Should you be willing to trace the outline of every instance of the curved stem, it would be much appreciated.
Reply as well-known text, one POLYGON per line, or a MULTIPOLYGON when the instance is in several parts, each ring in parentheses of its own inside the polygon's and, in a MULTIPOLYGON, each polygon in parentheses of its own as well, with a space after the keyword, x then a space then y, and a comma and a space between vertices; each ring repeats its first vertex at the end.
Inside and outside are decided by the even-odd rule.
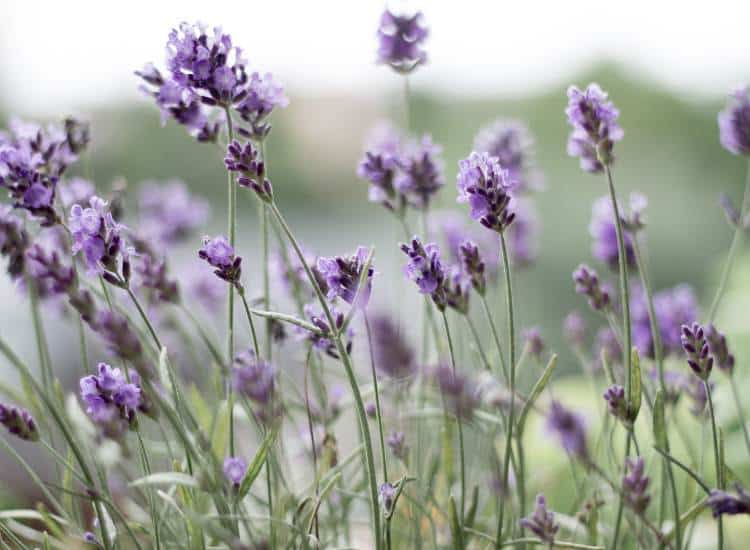
POLYGON ((276 219, 294 249, 321 306, 329 325, 333 330, 333 340, 343 364, 353 394, 355 406, 365 450, 365 458, 370 496, 370 502, 376 550, 380 550, 382 546, 382 533, 380 527, 380 516, 378 502, 378 491, 371 437, 367 423, 367 418, 362 399, 349 354, 341 339, 341 334, 335 329, 336 325, 325 297, 320 289, 302 250, 286 221, 275 203, 271 203, 268 207, 276 219))
POLYGON ((509 379, 508 370, 506 364, 496 325, 487 301, 486 296, 482 295, 481 300, 485 314, 489 323, 499 358, 505 383, 509 385, 509 379))
POLYGON ((154 342, 159 353, 162 349, 162 345, 156 333, 154 328, 148 318, 138 299, 129 287, 125 287, 128 294, 140 315, 146 326, 148 331, 154 342))
POLYGON ((373 383, 373 388, 375 397, 376 413, 379 432, 383 473, 383 478, 386 483, 388 481, 387 462, 386 458, 385 443, 379 392, 378 383, 373 350, 371 331, 368 315, 364 312, 364 318, 367 335, 373 383))
POLYGON ((748 430, 746 418, 738 390, 733 370, 729 374, 729 378, 733 396, 738 413, 739 419, 742 429, 745 443, 749 454, 750 454, 750 434, 748 430))
MULTIPOLYGON (((716 472, 716 483, 719 489, 724 489, 723 475, 722 471, 723 467, 719 445, 718 434, 716 424, 713 400, 711 393, 711 389, 707 380, 703 381, 705 391, 708 399, 709 411, 713 438, 714 456, 716 472)), ((717 517, 718 533, 718 546, 719 550, 723 549, 723 525, 722 516, 717 517)))
POLYGON ((748 213, 750 206, 750 162, 749 160, 745 187, 739 218, 721 276, 720 282, 710 308, 708 318, 709 323, 713 322, 726 289, 730 273, 742 240, 744 229, 744 219, 748 213))
MULTIPOLYGON (((506 286, 506 296, 508 315, 508 335, 510 374, 510 383, 511 399, 508 417, 508 424, 503 471, 502 487, 508 487, 509 469, 514 425, 515 393, 515 336, 512 280, 508 252, 504 234, 500 233, 501 250, 506 286)), ((501 499, 498 520, 496 544, 497 549, 501 546, 505 506, 504 499, 501 499)), ((519 491, 525 491, 524 487, 519 486, 519 491)), ((520 485, 523 481, 520 477, 518 481, 520 485)))
POLYGON ((247 302, 245 294, 244 289, 237 291, 240 296, 245 310, 249 325, 251 333, 253 344, 254 351, 257 358, 261 358, 257 336, 254 324, 252 317, 251 311, 247 302))

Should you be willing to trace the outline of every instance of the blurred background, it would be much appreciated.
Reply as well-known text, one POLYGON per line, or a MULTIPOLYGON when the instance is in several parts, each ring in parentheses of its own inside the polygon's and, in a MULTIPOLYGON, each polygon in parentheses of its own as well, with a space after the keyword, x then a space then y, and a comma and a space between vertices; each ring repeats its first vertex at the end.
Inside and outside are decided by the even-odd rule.
MULTIPOLYGON (((750 80, 750 43, 747 38, 750 2, 716 2, 692 6, 683 2, 579 2, 574 3, 463 2, 390 3, 394 11, 422 9, 431 34, 427 44, 429 63, 410 77, 412 133, 429 133, 444 149, 446 185, 438 197, 438 208, 467 212, 454 202, 457 161, 469 154, 477 129, 499 117, 521 118, 535 135, 537 161, 546 178, 546 191, 535 195, 541 223, 538 261, 516 276, 521 327, 538 325, 550 348, 562 350, 561 372, 579 369, 564 349, 560 320, 573 307, 585 311, 585 302, 574 294, 570 272, 583 261, 606 273, 592 258, 588 228, 593 200, 607 191, 602 177, 585 174, 564 151, 568 130, 564 114, 566 86, 598 81, 620 109, 625 139, 617 145, 616 182, 621 196, 637 189, 649 196, 647 242, 653 284, 657 290, 684 281, 694 286, 705 308, 711 298, 732 234, 717 201, 722 191, 739 203, 748 163, 720 148, 716 116, 733 86, 750 80)), ((271 177, 279 203, 309 249, 326 256, 351 251, 359 244, 375 245, 378 280, 374 297, 379 307, 417 308, 416 293, 401 280, 400 230, 384 208, 367 202, 367 184, 355 175, 367 132, 381 118, 405 125, 403 79, 375 62, 375 31, 384 3, 372 1, 285 2, 28 2, 5 0, 0 7, 0 122, 16 116, 32 120, 57 120, 71 113, 91 120, 93 142, 77 170, 106 191, 117 177, 125 177, 133 193, 144 180, 180 178, 215 206, 211 231, 224 228, 225 174, 219 149, 195 142, 172 121, 161 129, 156 106, 139 92, 135 71, 148 61, 163 67, 167 32, 182 20, 220 25, 243 47, 253 69, 272 72, 284 84, 291 104, 273 115, 273 129, 267 145, 271 177)), ((0 280, 0 331, 30 361, 35 356, 26 301, 3 276, 0 280)), ((739 263, 720 320, 741 358, 748 300, 742 284, 748 265, 739 263)), ((239 241, 251 289, 260 283, 251 258, 258 242, 255 198, 240 192, 239 241)), ((57 362, 74 364, 77 354, 65 345, 73 332, 55 315, 46 322, 57 362)), ((196 251, 187 250, 186 263, 196 251)))

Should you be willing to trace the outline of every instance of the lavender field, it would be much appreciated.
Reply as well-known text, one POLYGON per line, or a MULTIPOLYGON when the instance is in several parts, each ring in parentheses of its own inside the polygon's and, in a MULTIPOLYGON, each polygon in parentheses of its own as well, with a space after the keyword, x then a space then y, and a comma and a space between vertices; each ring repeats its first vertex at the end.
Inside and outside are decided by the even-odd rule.
POLYGON ((419 79, 443 63, 427 5, 423 10, 386 9, 371 20, 364 66, 389 82, 382 96, 314 92, 286 85, 273 67, 235 38, 236 20, 172 23, 148 61, 134 57, 127 85, 139 91, 138 99, 70 111, 0 115, 0 439, 0 544, 10 548, 370 549, 422 548, 741 549, 750 532, 750 442, 747 357, 750 351, 747 231, 750 226, 750 88, 740 67, 736 87, 677 94, 618 63, 601 62, 537 93, 459 97, 419 79))

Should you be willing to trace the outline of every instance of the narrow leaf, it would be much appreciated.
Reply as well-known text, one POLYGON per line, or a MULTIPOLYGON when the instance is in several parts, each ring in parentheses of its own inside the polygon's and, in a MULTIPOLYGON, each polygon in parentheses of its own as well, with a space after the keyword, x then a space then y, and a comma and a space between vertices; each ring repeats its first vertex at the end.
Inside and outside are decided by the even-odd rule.
POLYGON ((518 423, 519 433, 522 433, 526 418, 534 403, 546 386, 549 381, 557 363, 557 355, 553 354, 540 377, 534 385, 527 399, 519 416, 518 423))
POLYGON ((244 498, 247 494, 258 476, 266 460, 266 457, 277 436, 279 429, 275 428, 268 432, 265 438, 252 461, 243 479, 238 492, 239 499, 244 498))
POLYGON ((197 488, 199 485, 198 480, 188 474, 177 472, 159 472, 135 480, 130 483, 131 488, 132 487, 162 485, 180 485, 197 488))
POLYGON ((653 408, 653 425, 654 443, 655 447, 666 452, 668 449, 665 415, 664 398, 663 390, 658 389, 656 395, 653 408))
POLYGON ((642 393, 642 381, 639 355, 637 350, 634 346, 631 351, 630 393, 629 397, 630 401, 628 405, 628 417, 631 423, 635 423, 641 407, 642 393))
POLYGON ((449 513, 450 527, 452 535, 453 546, 455 550, 463 550, 464 546, 463 539, 463 534, 457 511, 454 497, 450 495, 449 502, 449 513))

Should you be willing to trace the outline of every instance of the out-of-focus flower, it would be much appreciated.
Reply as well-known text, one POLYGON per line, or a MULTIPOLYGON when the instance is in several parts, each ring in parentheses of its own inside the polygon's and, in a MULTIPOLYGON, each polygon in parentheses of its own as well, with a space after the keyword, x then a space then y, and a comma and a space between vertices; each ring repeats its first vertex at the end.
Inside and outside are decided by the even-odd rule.
POLYGON ((405 433, 398 431, 393 431, 388 437, 386 442, 392 453, 400 460, 404 462, 407 462, 409 448, 405 441, 405 433))
POLYGON ((364 288, 360 289, 360 281, 363 275, 362 273, 370 251, 367 247, 359 246, 355 253, 348 256, 319 257, 317 261, 317 270, 325 281, 327 288, 327 300, 334 300, 338 297, 355 307, 364 309, 368 304, 372 288, 372 280, 375 273, 371 263, 368 267, 364 288))
POLYGON ((76 279, 74 268, 62 264, 59 253, 55 250, 49 251, 38 244, 34 244, 27 250, 26 255, 29 275, 36 285, 37 289, 43 289, 46 295, 67 293, 75 287, 76 279))
POLYGON ((185 240, 197 229, 205 224, 208 220, 210 209, 208 202, 204 199, 191 195, 188 188, 182 181, 174 179, 162 183, 152 182, 145 182, 141 185, 138 199, 139 213, 139 234, 155 239, 160 243, 166 245, 176 244, 185 240))
POLYGON ((226 457, 223 464, 223 472, 226 479, 233 487, 235 490, 239 488, 246 473, 247 469, 247 463, 242 458, 236 457, 226 457))
POLYGON ((202 269, 190 269, 188 277, 189 279, 186 286, 186 294, 190 296, 200 303, 206 310, 212 313, 218 312, 222 303, 222 299, 226 296, 226 287, 224 283, 212 274, 202 269))
POLYGON ((573 273, 573 279, 575 283, 575 289, 577 293, 587 297, 589 304, 594 310, 599 311, 604 310, 610 306, 610 297, 609 292, 600 285, 599 279, 597 273, 585 264, 581 264, 573 273))
MULTIPOLYGON (((663 356, 679 353, 682 349, 681 336, 681 327, 698 317, 697 297, 692 287, 686 284, 683 284, 655 293, 653 297, 654 308, 661 337, 663 356)), ((631 312, 633 331, 633 341, 642 356, 654 357, 654 346, 646 298, 644 291, 641 287, 633 287, 631 291, 631 312)))
POLYGON ((264 139, 272 129, 267 120, 275 108, 286 108, 289 104, 289 100, 284 93, 284 89, 271 73, 252 72, 248 84, 245 90, 246 96, 236 104, 235 108, 242 119, 249 124, 249 131, 241 127, 237 130, 246 137, 259 141, 264 139))
POLYGON ((469 278, 474 289, 482 296, 485 294, 486 287, 485 264, 476 244, 466 239, 459 247, 459 255, 463 271, 469 278))
POLYGON ((548 412, 546 425, 548 430, 557 437, 565 452, 586 462, 589 456, 586 438, 586 433, 585 424, 582 416, 569 410, 557 401, 553 401, 548 412))
POLYGON ((720 135, 720 140, 723 147, 732 153, 738 155, 750 155, 750 87, 746 86, 737 89, 731 94, 729 103, 725 109, 719 113, 718 120, 720 135))
POLYGON ((399 171, 396 175, 393 182, 394 188, 412 206, 419 209, 424 209, 428 207, 431 199, 440 189, 444 184, 444 179, 442 174, 443 166, 440 156, 442 148, 433 142, 431 136, 425 135, 419 140, 407 141, 403 146, 399 156, 399 171))
POLYGON ((385 481, 379 488, 379 501, 385 515, 389 515, 392 513, 397 491, 393 485, 385 481))
POLYGON ((453 309, 463 315, 467 315, 469 310, 469 299, 471 286, 471 282, 469 277, 462 269, 460 265, 453 265, 450 269, 444 282, 444 291, 446 304, 453 309))
POLYGON ((710 375, 713 365, 714 359, 709 353, 709 345, 707 341, 704 329, 702 326, 695 322, 690 325, 682 325, 682 334, 681 336, 682 346, 687 356, 687 360, 688 364, 695 374, 702 380, 707 380, 710 375))
POLYGON ((583 347, 586 336, 586 325, 582 315, 577 311, 571 311, 565 318, 563 322, 563 329, 567 340, 572 344, 579 347, 583 347))
POLYGON ((628 504, 636 514, 642 514, 649 505, 651 498, 647 493, 651 479, 645 475, 645 466, 644 459, 640 456, 633 459, 627 458, 625 462, 627 472, 622 479, 622 485, 623 493, 628 504))
POLYGON ((736 496, 724 491, 713 489, 710 494, 706 502, 711 509, 714 517, 717 518, 723 515, 729 515, 750 514, 750 493, 737 483, 735 486, 736 496))
POLYGON ((718 331, 713 324, 709 324, 705 330, 705 334, 708 344, 709 350, 714 360, 715 365, 723 371, 731 375, 735 364, 735 357, 729 350, 725 335, 718 331))
POLYGON ((212 238, 205 236, 203 239, 203 247, 199 249, 198 256, 210 265, 215 268, 214 273, 221 279, 236 286, 240 284, 242 258, 235 255, 234 249, 229 243, 228 239, 224 236, 219 236, 212 238))
POLYGON ((599 329, 596 335, 594 348, 596 358, 599 359, 603 354, 608 362, 614 364, 620 364, 622 360, 622 348, 616 335, 610 327, 606 326, 599 329))
POLYGON ((377 59, 378 63, 390 65, 397 72, 407 74, 427 61, 427 55, 422 46, 429 33, 424 23, 424 18, 421 12, 410 15, 397 15, 386 9, 381 16, 377 33, 378 41, 377 59))
POLYGON ((381 374, 393 379, 402 379, 411 377, 415 372, 415 359, 413 347, 407 342, 404 334, 387 314, 374 314, 370 320, 373 354, 376 368, 381 374))
POLYGON ((74 177, 61 180, 58 185, 59 196, 64 206, 68 208, 75 204, 87 204, 96 193, 95 187, 93 183, 85 179, 78 177, 74 177))
MULTIPOLYGON (((435 239, 442 239, 446 254, 452 262, 462 263, 460 251, 461 244, 468 240, 474 243, 478 248, 486 267, 487 276, 493 278, 497 276, 500 265, 500 245, 499 240, 495 234, 487 231, 473 223, 465 216, 454 210, 445 210, 431 213, 430 220, 434 226, 430 228, 429 235, 435 239)), ((509 246, 513 255, 513 245, 509 242, 509 246)))
POLYGON ((267 405, 273 400, 275 389, 276 371, 273 365, 262 358, 258 358, 252 350, 248 350, 237 355, 235 359, 235 367, 232 375, 234 388, 236 392, 247 397, 253 401, 262 405, 267 405))
POLYGON ((133 330, 125 317, 115 311, 103 310, 98 312, 92 322, 92 328, 104 339, 112 353, 122 360, 130 362, 141 376, 148 378, 153 376, 153 368, 150 363, 145 357, 138 335, 133 330))
POLYGON ((32 416, 27 410, 14 406, 7 405, 0 403, 0 424, 6 427, 10 433, 21 439, 29 441, 37 441, 39 438, 36 422, 32 416))
POLYGON ((89 416, 102 431, 105 436, 116 439, 120 438, 128 428, 136 426, 136 412, 142 404, 140 386, 135 383, 129 382, 119 368, 113 368, 105 363, 99 363, 97 367, 97 374, 84 377, 80 380, 80 395, 86 406, 86 411, 89 416))
POLYGON ((614 159, 613 152, 614 142, 621 140, 624 134, 618 123, 619 111, 608 98, 607 94, 597 84, 592 83, 583 91, 574 86, 569 87, 567 92, 568 100, 568 105, 565 112, 572 129, 568 142, 567 149, 569 155, 580 157, 580 165, 583 170, 589 172, 600 172, 604 170, 604 166, 611 164, 614 159))
MULTIPOLYGON (((699 377, 689 374, 684 381, 684 388, 685 392, 691 401, 690 411, 694 416, 699 417, 705 412, 708 401, 708 395, 706 391, 706 385, 699 377)), ((714 388, 714 382, 708 382, 709 391, 713 392, 714 388)))
POLYGON ((509 172, 500 166, 496 158, 484 153, 472 152, 467 158, 459 162, 459 173, 457 181, 458 194, 458 202, 468 202, 470 206, 470 216, 489 229, 502 233, 515 219, 515 214, 510 208, 510 192, 513 186, 509 172))
MULTIPOLYGON (((619 255, 614 214, 610 198, 604 195, 595 201, 592 208, 592 218, 589 227, 589 232, 593 239, 592 253, 595 258, 606 264, 613 270, 618 270, 618 264, 619 255)), ((626 265, 631 270, 636 267, 636 260, 633 246, 632 237, 627 231, 623 236, 625 247, 626 265)))
POLYGON ((480 153, 486 153, 497 158, 501 166, 509 172, 510 179, 513 183, 513 194, 520 194, 541 189, 543 185, 543 178, 536 168, 533 156, 533 139, 526 125, 520 121, 499 119, 479 131, 474 141, 474 150, 480 153))
POLYGON ((31 241, 29 235, 23 227, 21 220, 12 214, 12 209, 0 204, 0 255, 8 258, 8 262, 7 271, 11 278, 15 279, 21 276, 24 272, 26 255, 26 251, 30 245, 31 241))
POLYGON ((538 360, 540 360, 545 347, 544 341, 542 337, 539 327, 532 327, 525 330, 521 336, 524 341, 529 354, 538 360))
POLYGON ((536 258, 538 250, 538 236, 540 225, 539 218, 534 204, 530 198, 512 196, 508 208, 515 215, 512 225, 507 229, 508 247, 512 263, 518 268, 531 266, 536 258))
POLYGON ((519 524, 522 528, 527 529, 533 533, 543 541, 551 545, 559 529, 559 524, 555 523, 554 514, 548 510, 546 500, 543 494, 538 494, 536 498, 534 512, 532 515, 520 519, 519 524))
POLYGON ((140 255, 135 263, 135 270, 139 277, 139 282, 141 286, 151 292, 151 298, 153 302, 157 302, 180 303, 180 298, 179 287, 177 281, 169 278, 166 260, 162 259, 157 259, 150 254, 145 253, 140 255))
POLYGON ((396 191, 394 182, 400 166, 400 156, 404 141, 403 134, 388 122, 380 122, 370 133, 366 141, 364 158, 360 162, 357 171, 357 176, 370 182, 369 195, 369 201, 381 204, 392 211, 401 211, 405 205, 405 197, 396 191))
POLYGON ((481 400, 481 395, 475 383, 468 377, 460 373, 456 372, 450 367, 444 365, 436 368, 434 372, 434 377, 445 402, 445 406, 459 419, 465 421, 471 420, 475 410, 479 405, 481 400))
POLYGON ((623 387, 617 384, 614 384, 605 390, 604 397, 605 401, 607 401, 609 411, 614 417, 627 422, 627 402, 625 398, 625 391, 623 387))
POLYGON ((420 293, 430 295, 437 308, 442 310, 447 306, 444 288, 446 274, 440 259, 440 249, 436 244, 430 243, 423 245, 420 239, 415 236, 409 245, 402 243, 401 250, 410 258, 405 268, 405 272, 408 278, 417 284, 420 293))

